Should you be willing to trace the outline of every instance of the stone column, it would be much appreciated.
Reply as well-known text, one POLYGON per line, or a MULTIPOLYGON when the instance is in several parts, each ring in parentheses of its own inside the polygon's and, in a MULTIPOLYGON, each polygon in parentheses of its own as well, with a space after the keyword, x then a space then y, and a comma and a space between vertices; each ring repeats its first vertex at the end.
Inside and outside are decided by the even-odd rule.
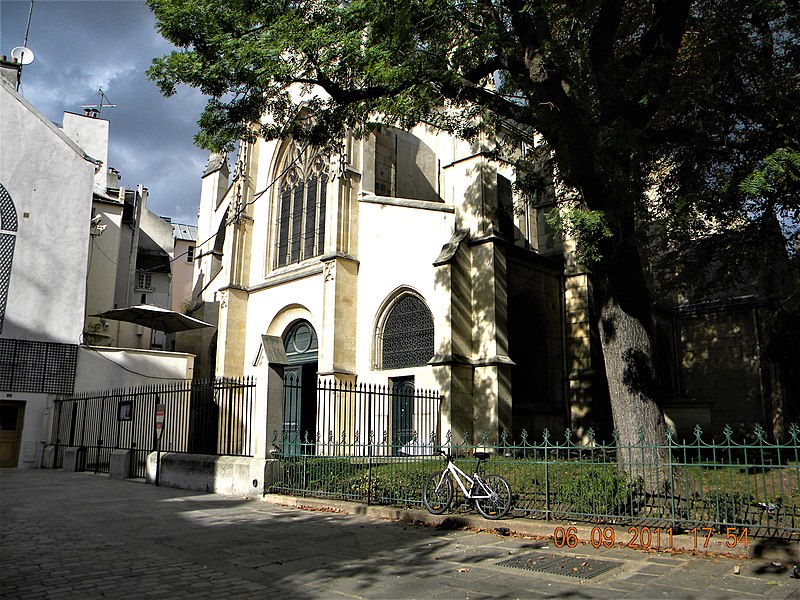
POLYGON ((472 349, 472 281, 470 251, 466 242, 470 230, 456 230, 434 263, 436 292, 431 300, 431 309, 435 319, 434 328, 436 335, 435 346, 436 352, 430 363, 433 367, 434 376, 441 393, 439 440, 445 445, 450 437, 451 443, 463 443, 465 432, 470 432, 474 429, 473 415, 474 411, 472 349))
POLYGON ((240 288, 231 286, 218 291, 219 311, 216 372, 213 376, 240 377, 244 375, 248 291, 240 288))
POLYGON ((508 325, 506 279, 506 257, 502 241, 491 234, 471 242, 473 283, 472 306, 473 362, 474 366, 473 391, 475 398, 473 413, 474 428, 472 441, 479 441, 484 431, 488 436, 487 441, 493 444, 499 442, 501 431, 512 432, 512 407, 510 370, 514 364, 508 356, 508 325))

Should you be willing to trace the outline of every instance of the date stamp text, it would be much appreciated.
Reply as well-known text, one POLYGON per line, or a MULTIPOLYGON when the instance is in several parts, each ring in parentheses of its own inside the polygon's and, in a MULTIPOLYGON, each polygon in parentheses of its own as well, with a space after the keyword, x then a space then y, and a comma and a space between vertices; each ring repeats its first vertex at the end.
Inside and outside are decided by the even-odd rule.
MULTIPOLYGON (((580 543, 589 544, 595 548, 627 547, 637 549, 674 549, 675 535, 672 527, 665 528, 657 527, 629 527, 625 536, 610 526, 592 528, 589 540, 579 540, 577 528, 572 526, 566 528, 559 526, 554 529, 553 540, 557 548, 576 548, 580 543)), ((688 546, 694 549, 703 549, 711 551, 718 551, 726 548, 731 550, 740 547, 748 548, 748 528, 727 527, 724 533, 718 532, 711 527, 695 527, 685 532, 688 536, 688 546)), ((681 545, 686 547, 685 537, 681 545)))

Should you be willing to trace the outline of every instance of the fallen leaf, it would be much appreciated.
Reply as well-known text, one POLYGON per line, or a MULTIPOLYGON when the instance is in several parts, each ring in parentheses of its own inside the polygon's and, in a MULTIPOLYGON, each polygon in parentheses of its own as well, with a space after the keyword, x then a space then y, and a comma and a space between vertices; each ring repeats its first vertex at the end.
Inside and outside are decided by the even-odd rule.
POLYGON ((458 568, 457 571, 458 572, 464 573, 465 572, 469 572, 469 569, 467 568, 458 568))

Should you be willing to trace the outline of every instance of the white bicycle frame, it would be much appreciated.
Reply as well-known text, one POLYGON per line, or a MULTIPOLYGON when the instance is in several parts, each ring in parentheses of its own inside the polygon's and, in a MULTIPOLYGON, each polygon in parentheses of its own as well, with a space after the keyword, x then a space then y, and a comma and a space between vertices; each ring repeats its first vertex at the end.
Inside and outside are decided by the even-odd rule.
POLYGON ((437 491, 442 484, 446 473, 450 473, 467 499, 488 499, 496 496, 492 491, 487 489, 476 472, 474 478, 469 476, 465 472, 455 465, 452 459, 448 459, 448 463, 437 486, 437 491), (467 480, 470 485, 469 491, 464 485, 462 478, 467 480), (475 495, 476 486, 482 491, 482 495, 475 495))

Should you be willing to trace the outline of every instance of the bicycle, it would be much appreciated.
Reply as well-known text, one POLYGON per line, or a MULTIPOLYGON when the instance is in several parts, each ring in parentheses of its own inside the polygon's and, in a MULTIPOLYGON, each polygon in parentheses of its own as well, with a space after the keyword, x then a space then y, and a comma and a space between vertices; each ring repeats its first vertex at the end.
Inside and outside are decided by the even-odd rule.
POLYGON ((499 519, 507 515, 511 506, 511 491, 508 482, 500 475, 493 474, 480 476, 481 464, 491 455, 487 452, 473 452, 477 461, 472 478, 454 464, 452 455, 440 449, 439 454, 443 455, 447 464, 445 469, 431 474, 424 485, 422 500, 425 507, 432 514, 439 515, 448 510, 452 502, 454 494, 453 480, 455 480, 467 500, 475 500, 476 507, 483 517, 493 520, 499 519), (464 484, 465 480, 469 487, 464 484))

